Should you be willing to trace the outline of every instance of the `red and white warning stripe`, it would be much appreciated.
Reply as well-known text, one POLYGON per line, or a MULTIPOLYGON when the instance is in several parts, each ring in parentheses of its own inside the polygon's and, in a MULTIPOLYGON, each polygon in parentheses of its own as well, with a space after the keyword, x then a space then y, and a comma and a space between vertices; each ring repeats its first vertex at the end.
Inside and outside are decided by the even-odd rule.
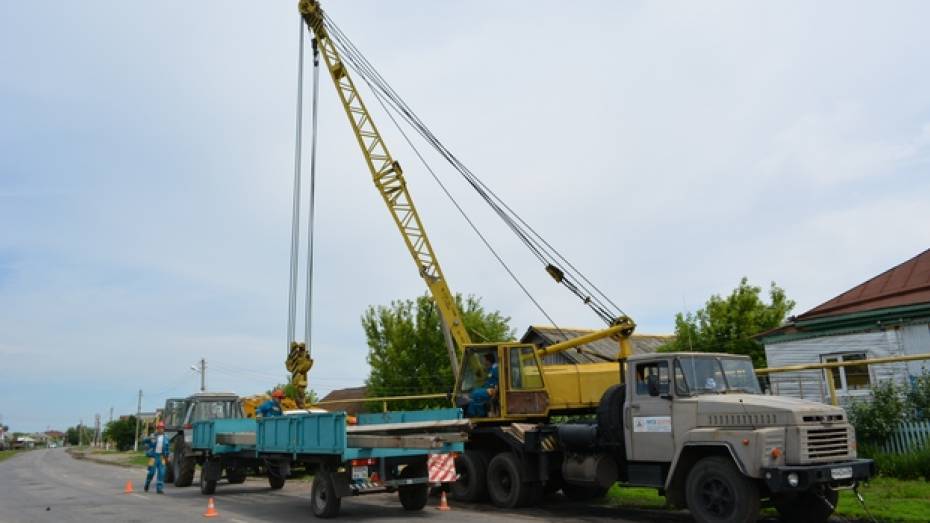
POLYGON ((428 481, 432 483, 437 483, 454 482, 457 478, 454 461, 454 455, 449 452, 444 454, 430 454, 428 457, 428 481))

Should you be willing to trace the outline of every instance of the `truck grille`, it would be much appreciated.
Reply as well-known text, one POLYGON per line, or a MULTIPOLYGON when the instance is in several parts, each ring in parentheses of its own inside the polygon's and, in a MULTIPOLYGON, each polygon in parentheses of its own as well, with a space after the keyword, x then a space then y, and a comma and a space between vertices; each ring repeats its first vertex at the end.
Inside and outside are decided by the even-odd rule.
POLYGON ((825 462, 848 458, 849 454, 849 426, 823 428, 805 427, 801 434, 800 444, 801 452, 801 462, 825 462))

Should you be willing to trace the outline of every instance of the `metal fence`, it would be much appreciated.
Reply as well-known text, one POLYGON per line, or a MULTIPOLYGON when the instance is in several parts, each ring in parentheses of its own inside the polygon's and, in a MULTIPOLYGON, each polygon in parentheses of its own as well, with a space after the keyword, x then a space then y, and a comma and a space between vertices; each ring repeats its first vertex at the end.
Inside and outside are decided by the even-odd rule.
POLYGON ((882 450, 887 453, 896 454, 904 454, 928 448, 930 444, 930 421, 925 421, 921 422, 906 422, 901 424, 898 428, 882 445, 882 450))

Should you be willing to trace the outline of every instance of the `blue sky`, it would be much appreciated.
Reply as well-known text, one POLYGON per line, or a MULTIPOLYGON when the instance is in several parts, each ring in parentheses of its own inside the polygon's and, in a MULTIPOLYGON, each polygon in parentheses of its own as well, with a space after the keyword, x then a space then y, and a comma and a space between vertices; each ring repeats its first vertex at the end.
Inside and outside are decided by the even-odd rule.
MULTIPOLYGON (((699 3, 590 2, 568 9, 558 2, 377 2, 371 0, 323 6, 452 150, 636 319, 642 332, 671 332, 674 313, 732 289, 743 275, 760 285, 776 280, 805 310, 930 247, 930 107, 929 6, 920 2, 850 4, 838 2, 699 3)), ((65 11, 60 3, 0 1, 0 416, 15 430, 60 429, 99 414, 132 412, 137 389, 144 389, 146 411, 196 388, 198 378, 187 367, 205 356, 210 389, 260 392, 283 378, 297 40, 295 2, 84 2, 65 11)), ((311 386, 321 392, 362 383, 368 374, 359 317, 366 306, 418 295, 424 290, 365 170, 330 84, 324 76, 321 92, 316 308, 311 386)), ((481 247, 382 115, 387 142, 401 163, 453 290, 483 296, 486 305, 510 315, 518 331, 543 320, 481 247)), ((566 326, 597 326, 596 319, 554 284, 450 172, 440 173, 557 321, 566 326)))

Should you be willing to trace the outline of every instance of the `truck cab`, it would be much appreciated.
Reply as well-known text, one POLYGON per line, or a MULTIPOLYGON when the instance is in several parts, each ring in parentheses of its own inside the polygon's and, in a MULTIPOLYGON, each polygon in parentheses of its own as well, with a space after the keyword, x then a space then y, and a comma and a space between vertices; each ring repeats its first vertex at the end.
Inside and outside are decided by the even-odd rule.
POLYGON ((193 439, 193 424, 198 421, 229 418, 244 418, 238 395, 227 392, 200 392, 185 398, 174 398, 166 400, 164 411, 165 432, 171 439, 171 452, 166 469, 166 481, 180 487, 190 486, 193 482, 193 478, 196 466, 196 458, 190 450, 193 439))
POLYGON ((768 499, 787 521, 826 521, 836 508, 838 489, 854 487, 857 482, 866 480, 874 473, 872 461, 856 458, 855 432, 842 408, 798 399, 763 395, 749 356, 712 353, 661 353, 631 356, 622 363, 624 382, 605 392, 594 441, 588 442, 599 452, 583 452, 584 443, 567 453, 562 467, 566 482, 579 479, 591 483, 612 480, 586 474, 599 459, 612 458, 616 480, 624 484, 655 487, 665 494, 671 504, 689 508, 696 520, 703 522, 755 521, 762 499, 768 499), (622 406, 620 412, 611 412, 612 406, 622 406))

